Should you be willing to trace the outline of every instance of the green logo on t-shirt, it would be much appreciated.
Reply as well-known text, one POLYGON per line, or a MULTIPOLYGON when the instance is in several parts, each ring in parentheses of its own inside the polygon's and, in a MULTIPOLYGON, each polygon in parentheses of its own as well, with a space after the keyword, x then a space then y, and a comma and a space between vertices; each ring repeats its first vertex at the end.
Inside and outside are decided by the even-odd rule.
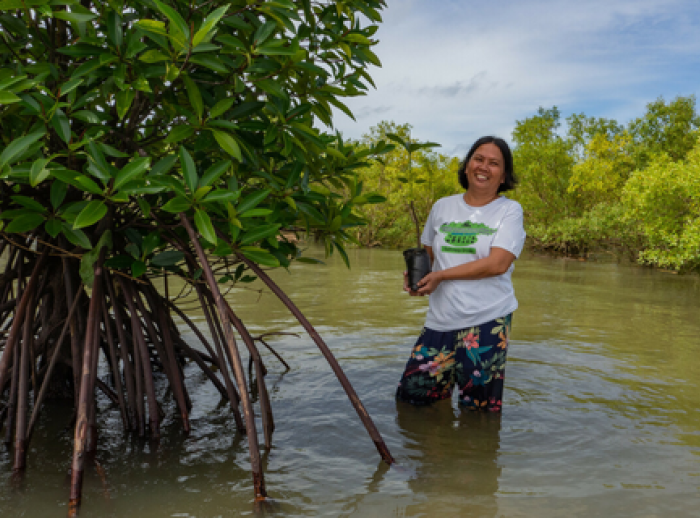
POLYGON ((441 250, 447 253, 470 254, 476 254, 476 249, 470 246, 476 243, 479 235, 491 235, 497 231, 481 223, 475 223, 468 221, 462 223, 455 222, 442 224, 439 229, 442 233, 446 234, 445 240, 450 246, 442 246, 441 250))

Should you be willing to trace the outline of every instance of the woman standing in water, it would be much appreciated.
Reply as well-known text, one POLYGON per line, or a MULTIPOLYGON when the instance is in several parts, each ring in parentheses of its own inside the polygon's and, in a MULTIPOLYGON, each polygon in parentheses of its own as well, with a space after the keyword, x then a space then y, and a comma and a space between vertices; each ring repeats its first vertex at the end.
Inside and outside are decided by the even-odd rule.
POLYGON ((501 411, 506 357, 512 312, 518 307, 511 280, 514 260, 520 255, 525 239, 522 207, 516 202, 499 194, 515 187, 511 150, 503 139, 488 136, 481 138, 474 143, 458 171, 459 182, 467 192, 439 199, 433 206, 420 240, 431 258, 432 271, 418 283, 418 291, 411 291, 404 273, 404 289, 412 296, 431 295, 425 326, 414 347, 398 387, 397 399, 416 404, 427 404, 451 397, 454 384, 459 388, 459 403, 473 409, 501 411))

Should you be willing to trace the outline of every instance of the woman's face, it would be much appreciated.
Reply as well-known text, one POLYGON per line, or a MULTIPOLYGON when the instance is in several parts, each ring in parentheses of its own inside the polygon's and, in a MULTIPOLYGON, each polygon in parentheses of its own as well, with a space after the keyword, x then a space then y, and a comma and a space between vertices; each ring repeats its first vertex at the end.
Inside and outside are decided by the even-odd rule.
POLYGON ((494 143, 488 143, 480 146, 474 153, 467 164, 466 173, 470 192, 473 188, 474 192, 496 195, 499 187, 505 180, 505 175, 504 160, 500 150, 494 143))

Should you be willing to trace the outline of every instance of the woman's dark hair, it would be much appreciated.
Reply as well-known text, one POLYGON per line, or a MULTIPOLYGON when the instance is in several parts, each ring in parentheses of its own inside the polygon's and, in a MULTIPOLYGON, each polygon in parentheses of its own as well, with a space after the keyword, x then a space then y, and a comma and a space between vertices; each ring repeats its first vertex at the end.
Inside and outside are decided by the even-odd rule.
POLYGON ((504 160, 505 181, 499 187, 497 191, 499 193, 514 189, 517 182, 513 168, 513 159, 511 151, 508 145, 503 139, 491 136, 485 136, 478 139, 472 146, 458 169, 458 179, 461 186, 466 190, 469 186, 466 171, 467 164, 477 149, 482 145, 491 143, 497 146, 501 152, 504 160))

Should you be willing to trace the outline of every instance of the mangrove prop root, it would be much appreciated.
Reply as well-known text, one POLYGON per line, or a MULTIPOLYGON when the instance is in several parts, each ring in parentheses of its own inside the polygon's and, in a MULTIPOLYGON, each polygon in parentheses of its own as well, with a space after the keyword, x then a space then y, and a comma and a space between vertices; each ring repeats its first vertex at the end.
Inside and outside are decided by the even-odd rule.
POLYGON ((285 335, 294 336, 300 338, 298 334, 294 333, 278 332, 272 332, 270 333, 266 333, 254 338, 253 337, 254 341, 258 341, 264 345, 285 367, 285 373, 291 369, 287 363, 264 339, 265 337, 275 335, 285 335))
POLYGON ((14 471, 24 470, 26 462, 26 435, 28 404, 28 382, 30 355, 30 348, 33 347, 32 332, 32 317, 36 308, 33 304, 35 297, 33 292, 29 292, 30 301, 29 304, 30 310, 27 315, 31 318, 26 318, 24 322, 23 337, 20 347, 20 351, 15 352, 20 355, 19 376, 19 382, 16 426, 15 439, 15 456, 14 471))
MULTIPOLYGON (((124 398, 121 376, 118 369, 118 362, 112 329, 109 320, 105 317, 105 333, 108 346, 109 362, 116 391, 116 401, 119 407, 124 430, 129 430, 129 425, 126 406, 124 398)), ((107 306, 104 297, 101 301, 103 315, 108 315, 107 306)))
POLYGON ((114 285, 109 272, 105 272, 105 283, 110 300, 114 317, 114 321, 120 346, 119 352, 122 363, 123 373, 127 395, 127 406, 128 428, 131 430, 137 430, 136 403, 136 394, 133 365, 129 357, 126 334, 122 312, 122 307, 115 294, 114 285))
POLYGON ((60 335, 54 347, 54 351, 51 357, 39 394, 36 398, 32 414, 28 428, 28 436, 30 437, 37 418, 50 384, 52 375, 60 353, 62 344, 69 326, 69 321, 72 319, 81 297, 76 296, 67 317, 60 335))
POLYGON ((318 333, 292 301, 257 264, 252 262, 241 253, 236 251, 238 256, 268 287, 285 305, 297 319, 317 345, 331 367, 349 398, 375 445, 382 459, 390 465, 395 463, 384 441, 339 364, 330 350, 318 333))
MULTIPOLYGON (((69 399, 74 405, 69 426, 73 433, 69 503, 69 515, 75 516, 80 506, 84 476, 94 476, 85 464, 97 447, 97 437, 104 415, 97 405, 97 392, 104 394, 109 405, 118 409, 124 432, 159 438, 165 398, 172 398, 184 434, 190 431, 189 417, 192 407, 186 384, 190 366, 202 371, 229 405, 238 431, 247 435, 255 500, 265 501, 266 490, 253 403, 259 404, 266 454, 270 451, 275 424, 265 376, 268 371, 258 349, 260 343, 289 371, 290 365, 266 342, 269 336, 295 333, 265 333, 254 338, 225 299, 215 277, 242 263, 253 270, 279 297, 279 290, 262 271, 241 257, 211 262, 200 245, 191 222, 181 214, 182 225, 190 236, 190 242, 155 220, 162 237, 184 255, 189 274, 183 289, 170 290, 168 275, 164 275, 164 289, 157 289, 150 277, 135 279, 123 272, 106 268, 104 249, 93 265, 94 276, 91 288, 81 283, 81 255, 61 236, 57 241, 43 235, 10 236, 0 233, 0 255, 4 264, 0 272, 0 427, 4 426, 4 440, 13 449, 14 471, 21 475, 25 468, 29 444, 41 413, 57 399, 69 399), (186 315, 182 308, 198 304, 206 323, 196 324, 186 315), (250 363, 247 377, 234 333, 240 336, 250 363), (195 345, 187 343, 182 333, 188 330, 195 334, 195 345)), ((394 462, 337 363, 310 325, 288 299, 281 297, 326 355, 386 462, 394 462)), ((97 463, 98 476, 104 476, 97 463)))
POLYGON ((272 434, 274 430, 274 424, 269 397, 264 381, 264 377, 266 372, 259 354, 255 347, 254 342, 246 327, 235 314, 228 304, 226 304, 226 310, 231 321, 241 337, 249 351, 250 357, 254 363, 256 375, 257 385, 260 401, 263 429, 265 441, 265 445, 268 450, 271 448, 272 434))
POLYGON ((101 311, 99 300, 101 288, 102 266, 103 252, 94 269, 95 278, 94 289, 90 301, 87 321, 88 325, 83 351, 83 358, 77 418, 75 427, 73 460, 71 466, 70 498, 69 503, 70 509, 77 509, 81 499, 84 464, 88 435, 88 413, 94 402, 94 390, 91 384, 93 380, 92 371, 94 363, 92 356, 98 354, 97 339, 98 324, 101 311))
POLYGON ((218 328, 214 326, 209 306, 201 292, 201 288, 196 285, 196 291, 202 306, 202 310, 204 314, 216 347, 218 364, 225 384, 227 395, 234 417, 238 431, 242 433, 246 433, 247 429, 243 420, 240 414, 239 406, 240 398, 229 375, 225 354, 224 353, 218 328))
POLYGON ((119 277, 118 280, 125 295, 125 299, 131 315, 132 331, 133 343, 136 357, 140 360, 141 372, 147 400, 150 431, 152 438, 160 438, 160 425, 158 408, 156 400, 154 383, 150 361, 150 357, 147 347, 140 319, 136 309, 135 299, 136 295, 130 282, 119 277))
POLYGON ((226 344, 230 352, 233 362, 233 369, 240 392, 248 440, 254 489, 256 499, 267 497, 261 462, 257 435, 255 425, 255 418, 249 393, 246 386, 245 376, 238 350, 236 346, 225 303, 204 251, 192 226, 182 212, 180 218, 186 230, 195 249, 206 280, 214 298, 226 339, 226 344))

